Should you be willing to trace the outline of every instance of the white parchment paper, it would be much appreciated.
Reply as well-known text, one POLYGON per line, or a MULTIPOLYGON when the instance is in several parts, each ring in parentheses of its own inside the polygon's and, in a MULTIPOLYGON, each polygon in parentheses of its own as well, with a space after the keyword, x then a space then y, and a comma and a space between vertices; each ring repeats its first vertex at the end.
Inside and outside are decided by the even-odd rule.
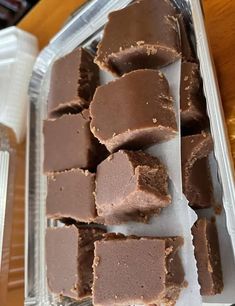
MULTIPOLYGON (((194 250, 192 242, 191 228, 197 217, 193 210, 189 207, 186 199, 182 193, 181 163, 180 136, 180 131, 177 137, 167 142, 150 147, 147 152, 154 156, 158 157, 167 167, 170 179, 171 179, 170 188, 170 192, 172 196, 172 204, 163 210, 159 216, 152 217, 149 224, 130 222, 126 224, 115 226, 110 226, 107 231, 118 232, 128 235, 132 234, 140 236, 174 236, 178 235, 184 237, 184 244, 181 250, 181 256, 185 274, 185 278, 188 283, 188 287, 182 290, 179 300, 177 302, 177 306, 198 306, 202 305, 202 301, 199 290, 199 285, 197 279, 197 275, 196 262, 194 256, 194 250)), ((178 126, 180 117, 179 106, 179 92, 180 84, 181 62, 179 61, 161 70, 167 79, 170 87, 170 91, 174 99, 178 126)), ((101 75, 102 84, 106 83, 113 79, 107 74, 102 72, 101 75)))

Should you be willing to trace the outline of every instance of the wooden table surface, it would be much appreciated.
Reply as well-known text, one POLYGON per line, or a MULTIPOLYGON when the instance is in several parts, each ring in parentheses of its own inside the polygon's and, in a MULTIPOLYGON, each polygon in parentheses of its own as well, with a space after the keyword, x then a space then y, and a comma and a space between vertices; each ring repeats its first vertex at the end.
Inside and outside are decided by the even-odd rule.
MULTIPOLYGON (((233 156, 235 159, 235 85, 234 87, 235 74, 235 1, 231 0, 203 0, 207 30, 211 45, 218 76, 226 119, 230 138, 233 156)), ((83 0, 71 0, 67 1, 49 0, 41 0, 37 6, 19 23, 19 27, 34 34, 38 37, 40 48, 43 48, 53 36, 62 26, 70 14, 84 2, 83 0)), ((12 271, 17 271, 10 275, 10 280, 11 284, 9 291, 7 305, 16 306, 23 305, 23 284, 15 281, 23 277, 23 272, 21 268, 17 269, 17 265, 22 267, 23 263, 23 218, 24 196, 24 174, 25 152, 25 144, 18 145, 18 168, 16 184, 16 192, 14 204, 17 217, 14 221, 13 237, 12 242, 13 245, 21 248, 16 251, 14 258, 18 258, 18 263, 12 261, 10 266, 12 271)))

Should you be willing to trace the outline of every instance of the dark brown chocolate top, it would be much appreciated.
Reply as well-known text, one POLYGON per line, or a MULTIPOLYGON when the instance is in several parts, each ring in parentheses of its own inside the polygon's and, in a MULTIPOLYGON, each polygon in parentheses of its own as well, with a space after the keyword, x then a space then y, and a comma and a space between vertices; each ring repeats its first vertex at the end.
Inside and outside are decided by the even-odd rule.
POLYGON ((48 110, 50 114, 60 112, 67 111, 70 109, 76 109, 78 110, 85 107, 88 107, 99 81, 99 71, 97 66, 93 62, 93 58, 84 48, 79 48, 59 59, 54 63, 52 67, 50 88, 48 100, 48 110))
POLYGON ((200 85, 200 78, 198 64, 187 62, 181 64, 181 81, 180 92, 181 102, 180 100, 181 106, 181 124, 184 126, 190 125, 193 122, 199 121, 198 122, 205 120, 206 116, 206 106, 201 86, 200 85))
POLYGON ((173 100, 169 92, 169 86, 167 80, 159 71, 151 70, 139 70, 127 74, 119 79, 99 87, 96 91, 90 106, 91 118, 91 128, 94 135, 99 139, 101 143, 105 144, 109 151, 113 152, 119 148, 131 149, 145 147, 157 142, 163 141, 175 136, 177 129, 173 100))
POLYGON ((198 220, 195 224, 192 229, 193 237, 193 241, 195 249, 195 256, 197 261, 198 275, 199 283, 201 287, 201 295, 214 295, 222 292, 223 288, 223 278, 222 274, 220 257, 219 246, 217 231, 215 223, 204 218, 198 220))
POLYGON ((45 120, 43 129, 44 137, 44 172, 62 171, 74 168, 91 168, 97 165, 102 157, 103 148, 94 137, 90 130, 90 123, 89 112, 86 110, 81 113, 74 115, 65 115, 57 119, 45 120))
POLYGON ((212 151, 213 147, 213 142, 210 134, 205 133, 195 135, 182 137, 182 167, 183 189, 185 195, 188 200, 190 205, 194 208, 205 208, 213 206, 213 190, 208 160, 208 154, 212 151))
POLYGON ((153 157, 148 154, 141 151, 119 151, 109 157, 97 167, 96 182, 96 203, 98 215, 105 218, 105 223, 119 223, 139 218, 141 212, 143 216, 146 214, 153 214, 161 208, 170 204, 171 200, 168 190, 168 176, 165 168, 156 157, 153 157))
POLYGON ((106 231, 96 228, 78 228, 73 225, 69 227, 55 228, 48 228, 46 232, 46 251, 47 273, 48 286, 53 293, 64 296, 70 297, 74 299, 82 299, 91 295, 91 285, 93 277, 92 272, 92 264, 94 256, 94 241, 102 238, 102 234, 106 231))
POLYGON ((96 217, 96 212, 94 195, 95 187, 95 175, 91 173, 86 170, 85 171, 78 169, 73 169, 73 170, 52 174, 48 176, 48 188, 46 204, 46 209, 47 217, 56 219, 71 218, 77 221, 82 222, 92 222, 96 217))
POLYGON ((120 75, 137 69, 148 68, 157 68, 168 64, 180 57, 180 45, 179 32, 176 11, 170 1, 166 0, 149 0, 147 1, 137 1, 121 10, 113 12, 109 15, 109 20, 105 27, 103 37, 98 47, 98 51, 95 61, 102 68, 107 69, 116 74, 120 75))
POLYGON ((164 238, 148 237, 140 237, 132 236, 126 237, 123 235, 108 234, 104 240, 95 243, 94 273, 93 296, 93 301, 94 305, 120 305, 160 303, 164 301, 171 302, 171 306, 178 297, 180 291, 184 284, 184 274, 178 252, 183 243, 182 237, 168 237, 164 238))

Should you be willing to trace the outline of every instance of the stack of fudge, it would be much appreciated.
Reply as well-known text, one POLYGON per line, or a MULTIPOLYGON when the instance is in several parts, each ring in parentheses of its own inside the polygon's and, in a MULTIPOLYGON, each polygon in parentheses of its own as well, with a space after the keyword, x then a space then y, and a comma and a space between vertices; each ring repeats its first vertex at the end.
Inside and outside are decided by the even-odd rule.
POLYGON ((179 23, 181 31, 182 52, 181 75, 180 93, 181 129, 181 152, 182 174, 183 191, 190 205, 200 217, 200 209, 209 209, 210 218, 198 218, 192 229, 193 240, 195 251, 195 257, 197 261, 198 275, 198 280, 201 287, 201 295, 206 296, 218 294, 222 292, 223 288, 223 280, 220 255, 217 229, 215 219, 215 201, 213 193, 213 186, 209 163, 209 156, 213 149, 213 141, 210 133, 209 120, 206 111, 206 101, 203 93, 202 82, 200 77, 199 66, 190 46, 186 28, 181 17, 179 23))
MULTIPOLYGON (((208 155, 213 148, 210 134, 204 131, 207 122, 204 99, 202 94, 198 67, 194 59, 183 18, 168 0, 140 0, 119 11, 112 12, 105 27, 103 38, 99 44, 95 58, 85 49, 79 48, 54 62, 52 67, 50 87, 48 99, 48 117, 44 122, 44 171, 47 176, 48 186, 46 205, 47 217, 64 223, 64 227, 46 228, 46 252, 48 285, 52 293, 78 300, 92 297, 93 305, 128 305, 133 304, 156 305, 175 305, 181 291, 186 285, 180 254, 183 243, 183 237, 147 237, 125 236, 120 234, 106 233, 106 226, 112 224, 120 224, 131 221, 147 222, 152 215, 161 213, 161 210, 170 205, 171 201, 168 184, 169 179, 166 167, 155 157, 142 151, 149 146, 175 137, 178 133, 173 102, 166 77, 157 69, 182 58, 181 93, 181 126, 186 136, 182 137, 182 171, 184 192, 192 207, 199 208, 211 206, 213 193, 208 164, 208 155), (99 86, 99 68, 110 72, 118 78, 110 83, 99 86), (200 173, 203 166, 204 176, 200 173)), ((198 262, 199 279, 202 294, 215 294, 221 291, 222 287, 218 242, 215 224, 208 220, 199 220, 193 229, 195 248, 195 255, 198 262), (202 281, 206 272, 210 281, 202 281), (202 250, 207 255, 202 258, 200 255, 202 250), (207 269, 209 262, 212 269, 207 269)))

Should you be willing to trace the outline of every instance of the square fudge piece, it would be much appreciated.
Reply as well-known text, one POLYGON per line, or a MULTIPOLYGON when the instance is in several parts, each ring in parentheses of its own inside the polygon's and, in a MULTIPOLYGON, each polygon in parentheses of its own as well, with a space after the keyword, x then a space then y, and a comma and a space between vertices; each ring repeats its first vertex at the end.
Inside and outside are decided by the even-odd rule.
POLYGON ((114 306, 138 304, 143 305, 155 304, 160 305, 162 302, 173 303, 177 300, 181 289, 185 286, 184 277, 184 272, 178 252, 184 242, 181 237, 166 238, 140 237, 131 236, 126 238, 121 235, 108 235, 107 239, 95 242, 95 256, 93 265, 94 273, 94 280, 92 289, 93 297, 93 304, 96 306, 106 306, 110 305, 114 306))
POLYGON ((103 229, 87 227, 88 228, 78 228, 73 225, 72 226, 59 228, 48 228, 46 232, 46 252, 47 274, 48 285, 50 290, 55 294, 68 297, 79 300, 91 296, 91 288, 93 279, 92 266, 94 255, 94 241, 101 239, 103 234, 105 231, 103 229))
POLYGON ((168 175, 166 169, 157 158, 141 151, 125 151, 121 150, 111 155, 97 167, 96 182, 96 204, 98 216, 103 217, 106 224, 116 224, 133 220, 140 221, 144 221, 146 216, 159 212, 161 208, 168 206, 171 202, 171 197, 168 191, 168 175))
POLYGON ((97 215, 96 216, 95 200, 94 196, 95 186, 95 174, 90 173, 86 170, 76 169, 71 169, 73 170, 63 172, 55 173, 48 176, 48 190, 47 194, 46 207, 47 217, 55 219, 59 219, 70 218, 79 222, 85 222, 89 223, 94 221, 97 215))
POLYGON ((139 70, 129 73, 118 79, 102 86, 98 87, 90 106, 91 122, 91 129, 93 133, 107 148, 110 152, 114 152, 120 149, 139 149, 147 147, 153 144, 168 140, 176 136, 177 132, 177 127, 173 99, 169 91, 169 85, 167 80, 162 73, 156 70, 139 70))
POLYGON ((198 277, 199 283, 201 287, 201 295, 206 296, 218 294, 222 292, 223 288, 223 280, 221 264, 219 246, 217 230, 215 222, 203 218, 198 220, 194 225, 192 229, 194 248, 195 246, 195 255, 197 263, 198 273, 198 277))
POLYGON ((50 87, 48 99, 48 108, 49 116, 59 114, 70 111, 76 111, 89 107, 89 104, 92 99, 95 90, 99 82, 99 71, 98 66, 94 64, 92 55, 83 48, 79 48, 74 51, 59 59, 54 63, 52 67, 50 87))
POLYGON ((213 148, 213 142, 210 134, 202 132, 201 134, 198 134, 187 136, 182 137, 181 141, 182 165, 182 175, 183 191, 185 195, 188 200, 191 207, 196 209, 199 208, 206 208, 211 207, 214 201, 213 193, 213 189, 211 175, 209 167, 208 156, 213 148))
POLYGON ((177 17, 177 12, 170 0, 149 0, 147 1, 134 1, 134 3, 122 9, 109 14, 109 20, 105 27, 103 37, 98 46, 97 54, 95 61, 101 68, 110 71, 116 75, 121 75, 130 71, 145 68, 158 68, 169 64, 176 60, 180 57, 180 41, 177 17))
POLYGON ((82 168, 86 169, 95 167, 101 159, 105 150, 105 149, 92 134, 90 130, 90 123, 89 112, 86 110, 81 113, 74 115, 63 115, 61 118, 45 120, 43 128, 44 138, 44 173, 68 170, 74 168, 82 168))

